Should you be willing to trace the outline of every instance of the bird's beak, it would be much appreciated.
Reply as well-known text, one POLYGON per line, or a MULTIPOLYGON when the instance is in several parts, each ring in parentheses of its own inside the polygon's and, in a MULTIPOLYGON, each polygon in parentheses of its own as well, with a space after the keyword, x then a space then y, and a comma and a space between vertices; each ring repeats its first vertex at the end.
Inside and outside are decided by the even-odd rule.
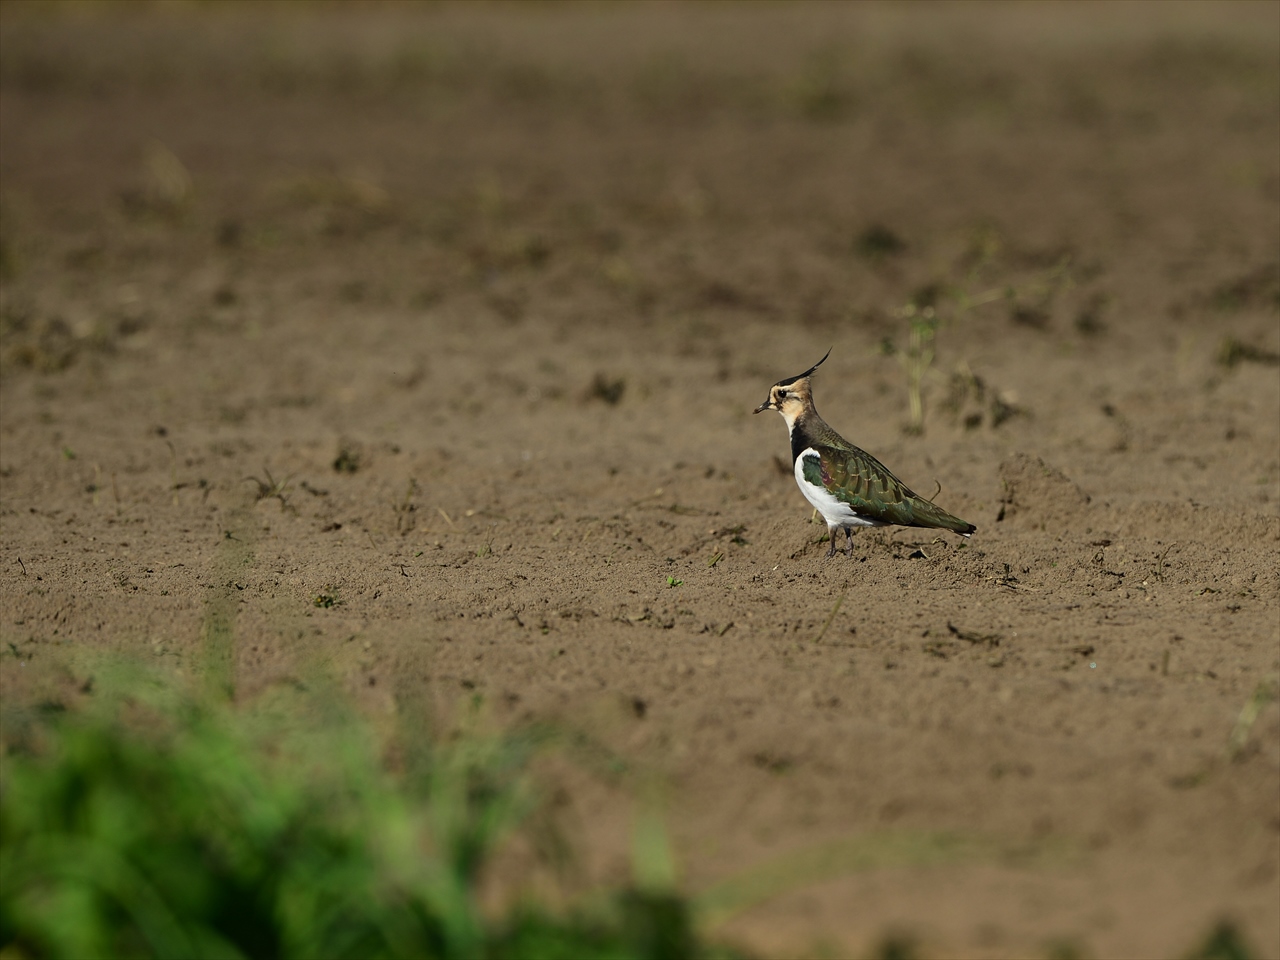
POLYGON ((758 414, 766 410, 771 408, 772 404, 771 399, 767 399, 753 411, 754 414, 758 414))

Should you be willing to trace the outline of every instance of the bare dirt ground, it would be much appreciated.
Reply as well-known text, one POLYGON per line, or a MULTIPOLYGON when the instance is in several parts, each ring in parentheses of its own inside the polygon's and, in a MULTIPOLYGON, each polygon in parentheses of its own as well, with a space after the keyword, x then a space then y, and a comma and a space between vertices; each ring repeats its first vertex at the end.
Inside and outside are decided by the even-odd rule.
POLYGON ((339 678, 375 720, 415 699, 448 713, 476 699, 499 725, 550 720, 613 752, 635 776, 609 780, 568 764, 557 800, 584 884, 626 876, 637 800, 659 795, 686 891, 707 896, 714 932, 765 954, 863 954, 896 937, 928 956, 1179 956, 1226 919, 1259 957, 1280 952, 1280 374, 1280 7, 1274 4, 1090 6, 486 6, 42 8, 6 4, 0 14, 0 604, 0 691, 6 700, 79 697, 94 656, 117 651, 192 670, 210 602, 237 604, 237 698, 319 669, 339 678), (833 346, 814 383, 818 407, 832 425, 979 530, 969 543, 916 530, 861 534, 853 559, 833 558, 790 475, 784 424, 751 408, 833 346), (910 309, 940 321, 923 370, 924 432, 907 432, 910 309))

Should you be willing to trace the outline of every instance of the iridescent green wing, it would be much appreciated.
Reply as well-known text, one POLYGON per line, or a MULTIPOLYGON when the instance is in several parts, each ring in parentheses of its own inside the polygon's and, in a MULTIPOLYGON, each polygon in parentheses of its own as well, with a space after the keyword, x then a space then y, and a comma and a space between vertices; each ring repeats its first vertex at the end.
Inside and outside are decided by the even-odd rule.
POLYGON ((847 504, 861 517, 890 524, 929 527, 941 527, 966 533, 971 525, 954 517, 917 495, 874 457, 862 450, 851 446, 847 449, 824 447, 818 451, 819 457, 806 457, 803 465, 804 479, 815 484, 820 484, 837 499, 847 504))

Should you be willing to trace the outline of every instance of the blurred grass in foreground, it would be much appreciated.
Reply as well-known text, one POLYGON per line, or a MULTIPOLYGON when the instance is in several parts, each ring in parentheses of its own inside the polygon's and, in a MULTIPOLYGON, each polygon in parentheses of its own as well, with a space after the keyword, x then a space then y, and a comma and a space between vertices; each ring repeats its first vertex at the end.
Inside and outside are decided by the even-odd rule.
MULTIPOLYGON (((333 690, 289 688, 238 710, 225 699, 189 697, 154 676, 100 682, 84 709, 55 705, 5 714, 0 772, 0 959, 49 957, 600 958, 607 960, 740 957, 740 952, 701 940, 693 920, 710 927, 762 900, 835 876, 889 867, 989 861, 1060 866, 1075 859, 1070 846, 1038 846, 1017 854, 979 838, 930 833, 876 834, 793 854, 723 881, 691 902, 678 895, 665 828, 652 810, 636 823, 634 886, 591 895, 591 907, 562 915, 530 900, 482 911, 479 892, 484 869, 538 804, 527 777, 528 763, 555 738, 535 733, 485 734, 469 729, 443 743, 404 723, 389 749, 333 690)), ((1254 955, 1237 927, 1225 919, 1185 956, 1210 960, 1245 960, 1254 955)), ((873 956, 917 956, 914 944, 889 938, 871 950, 873 956)), ((1088 955, 1074 942, 1045 955, 1088 955)))
POLYGON ((402 730, 392 773, 370 731, 331 691, 290 691, 247 709, 193 699, 154 679, 100 683, 86 710, 55 709, 7 715, 0 786, 0 952, 5 958, 119 956, 188 957, 706 957, 735 955, 697 940, 685 900, 656 889, 614 891, 593 912, 559 916, 535 904, 518 904, 495 918, 479 909, 480 871, 535 804, 524 770, 538 744, 536 736, 466 734, 444 745, 402 730))

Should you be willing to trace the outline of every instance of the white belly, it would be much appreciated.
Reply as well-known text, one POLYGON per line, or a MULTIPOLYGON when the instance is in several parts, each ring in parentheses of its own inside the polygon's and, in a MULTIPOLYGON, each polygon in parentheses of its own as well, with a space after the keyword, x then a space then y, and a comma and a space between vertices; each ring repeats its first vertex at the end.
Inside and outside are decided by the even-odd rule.
POLYGON ((794 466, 795 479, 803 495, 824 518, 829 529, 885 525, 883 522, 859 516, 848 504, 837 499, 823 487, 813 485, 805 479, 803 471, 803 461, 806 456, 818 456, 815 450, 808 448, 796 458, 794 466))

